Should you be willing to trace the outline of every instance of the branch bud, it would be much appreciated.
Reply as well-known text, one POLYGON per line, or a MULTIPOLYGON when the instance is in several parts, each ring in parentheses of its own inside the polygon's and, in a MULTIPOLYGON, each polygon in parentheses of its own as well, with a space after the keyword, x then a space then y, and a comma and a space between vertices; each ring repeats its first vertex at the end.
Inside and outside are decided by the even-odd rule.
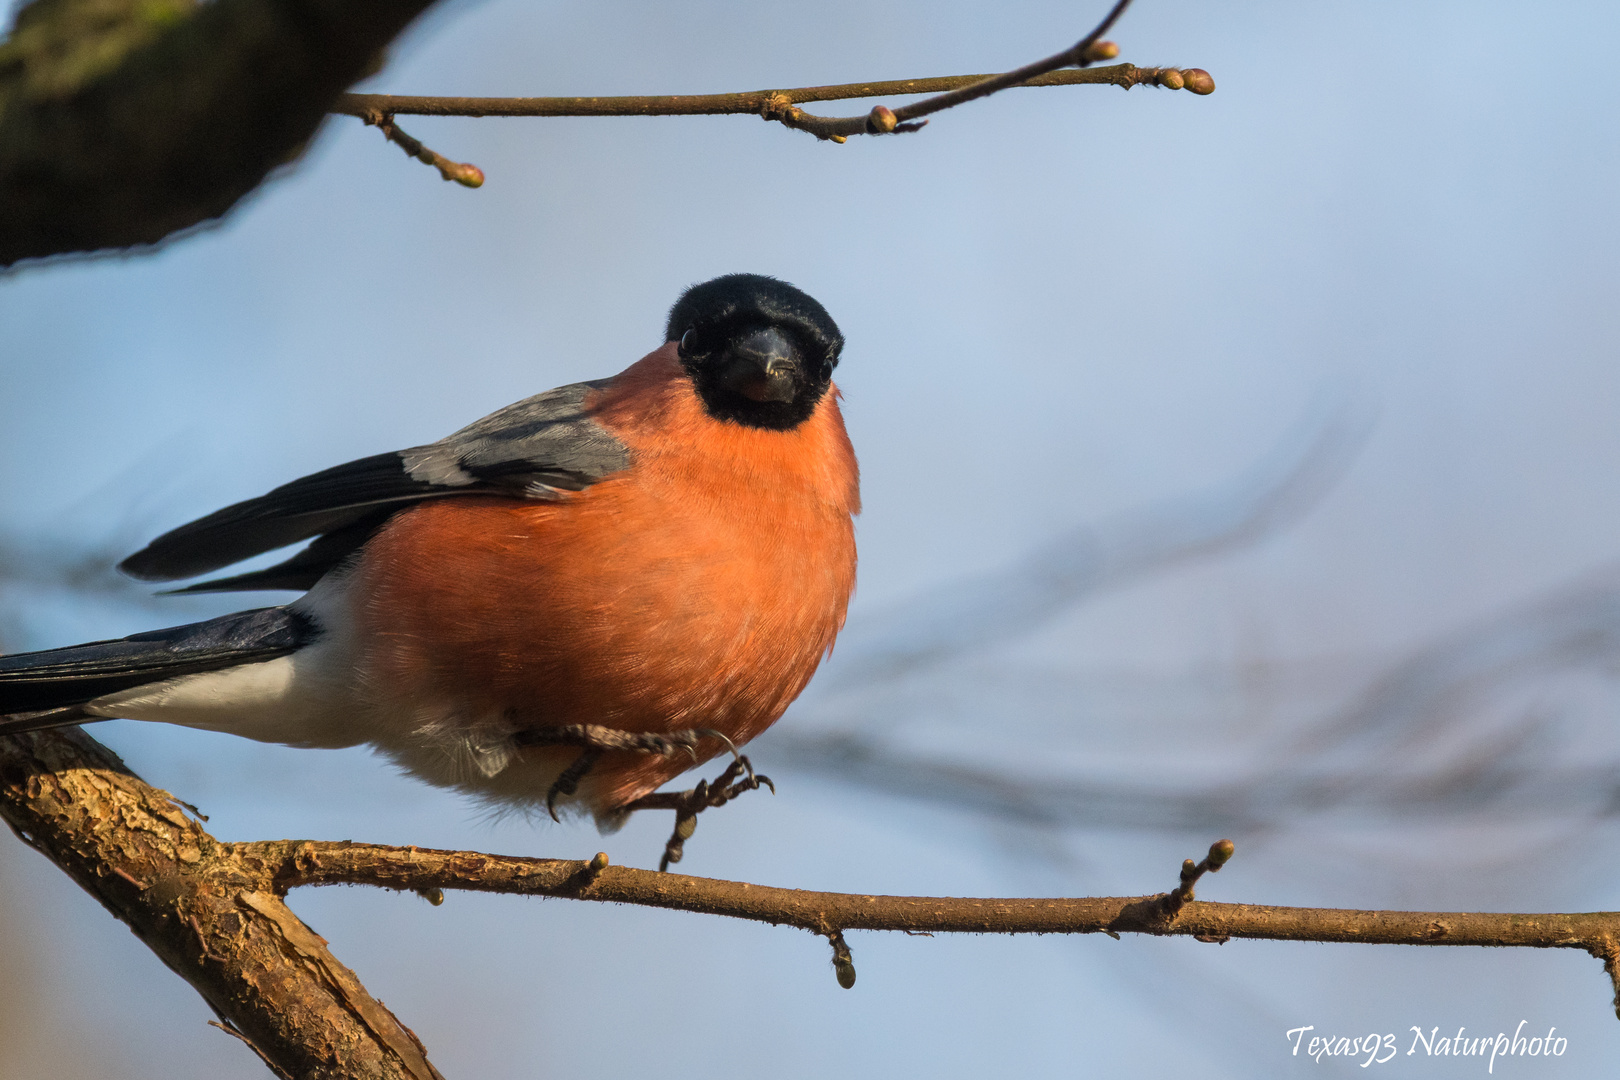
POLYGON ((482 170, 476 166, 468 163, 460 163, 446 161, 438 164, 441 174, 446 180, 452 180, 468 188, 476 188, 481 187, 485 179, 482 170))
POLYGON ((885 134, 892 133, 897 125, 897 119, 894 113, 887 107, 882 105, 873 106, 867 120, 867 126, 869 131, 876 134, 885 134))
POLYGON ((1222 839, 1211 845, 1208 854, 1208 860, 1211 871, 1218 871, 1233 855, 1236 847, 1230 839, 1222 839))
POLYGON ((1173 90, 1180 90, 1186 85, 1182 71, 1171 68, 1161 70, 1155 79, 1159 86, 1173 90))
POLYGON ((594 883, 597 878, 610 864, 609 856, 604 852, 599 852, 585 863, 580 873, 579 879, 582 886, 588 886, 594 883))
POLYGON ((833 965, 835 969, 835 975, 840 986, 845 989, 852 989, 856 981, 856 973, 853 963, 851 951, 841 930, 835 930, 827 936, 833 952, 833 965))
POLYGON ((1098 41, 1089 46, 1082 55, 1082 59, 1088 63, 1114 59, 1118 57, 1120 50, 1117 44, 1111 41, 1098 41))
POLYGON ((1198 68, 1192 68, 1181 72, 1187 90, 1199 95, 1207 95, 1213 93, 1215 89, 1214 80, 1206 70, 1198 68))

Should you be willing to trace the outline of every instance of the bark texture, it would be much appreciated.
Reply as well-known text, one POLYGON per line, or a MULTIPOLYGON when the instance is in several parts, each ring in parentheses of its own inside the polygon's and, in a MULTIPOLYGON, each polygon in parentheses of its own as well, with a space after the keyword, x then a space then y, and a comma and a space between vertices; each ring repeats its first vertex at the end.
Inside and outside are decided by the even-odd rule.
POLYGON ((212 837, 180 803, 134 776, 115 755, 77 730, 0 737, 0 815, 27 842, 68 873, 137 935, 166 965, 197 989, 222 1020, 282 1076, 313 1080, 441 1080, 415 1036, 365 990, 357 978, 328 951, 326 943, 288 908, 258 862, 244 859, 212 837))
POLYGON ((379 67, 384 49, 432 0, 35 0, 20 10, 12 32, 0 51, 0 266, 31 258, 156 244, 172 234, 219 217, 260 184, 272 169, 297 157, 345 88, 379 67))
POLYGON ((232 849, 282 890, 308 885, 359 884, 414 891, 456 889, 634 904, 792 926, 822 935, 845 930, 902 931, 917 933, 1136 933, 1227 940, 1235 938, 1381 944, 1574 948, 1605 958, 1620 943, 1620 913, 1510 913, 1394 911, 1287 907, 1198 901, 1172 893, 1127 897, 988 898, 866 895, 799 890, 605 865, 595 867, 578 860, 521 858, 470 852, 338 842, 286 840, 237 844, 232 849))
POLYGON ((1179 889, 1150 896, 1102 898, 989 898, 878 896, 785 889, 611 866, 605 854, 588 861, 508 857, 472 852, 319 841, 217 842, 183 804, 137 778, 110 752, 77 729, 0 737, 0 816, 27 842, 72 876, 210 1003, 221 1019, 281 1075, 290 1077, 441 1080, 416 1037, 386 1010, 281 901, 291 887, 347 883, 416 891, 436 901, 446 888, 660 907, 793 926, 828 938, 841 985, 854 985, 854 967, 845 930, 990 933, 1084 933, 1182 935, 1217 943, 1236 938, 1445 946, 1510 946, 1581 949, 1600 959, 1620 990, 1620 913, 1537 914, 1309 909, 1194 901, 1192 886, 1231 857, 1231 843, 1218 841, 1203 864, 1185 863, 1179 889))

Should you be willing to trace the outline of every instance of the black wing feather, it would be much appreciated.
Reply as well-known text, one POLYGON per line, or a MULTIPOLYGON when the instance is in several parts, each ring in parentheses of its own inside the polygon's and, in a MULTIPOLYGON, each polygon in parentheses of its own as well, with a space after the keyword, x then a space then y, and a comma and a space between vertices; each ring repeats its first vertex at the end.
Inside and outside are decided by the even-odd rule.
POLYGON ((192 577, 286 545, 350 526, 383 504, 415 502, 435 494, 437 486, 412 479, 397 452, 370 457, 332 468, 277 488, 263 496, 238 503, 168 532, 120 564, 120 569, 141 580, 160 581, 192 577))
POLYGON ((355 552, 393 513, 429 498, 490 493, 536 499, 556 499, 563 491, 577 491, 630 465, 628 449, 586 413, 585 396, 605 383, 591 382, 562 387, 508 406, 437 443, 362 459, 308 476, 175 529, 122 562, 121 570, 141 580, 164 581, 193 577, 302 540, 319 537, 309 548, 275 567, 199 584, 180 591, 306 588, 355 552))
POLYGON ((322 577, 343 563, 399 510, 401 506, 386 506, 370 512, 353 523, 325 533, 287 560, 264 569, 205 581, 181 588, 162 590, 162 595, 173 595, 256 590, 309 590, 322 577))

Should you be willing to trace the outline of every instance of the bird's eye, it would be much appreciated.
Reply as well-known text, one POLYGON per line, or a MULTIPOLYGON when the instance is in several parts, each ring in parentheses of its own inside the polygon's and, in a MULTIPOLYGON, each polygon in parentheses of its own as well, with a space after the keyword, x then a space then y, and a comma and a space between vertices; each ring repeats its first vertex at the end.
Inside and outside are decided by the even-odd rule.
POLYGON ((694 351, 695 339, 695 327, 687 329, 681 337, 678 346, 678 352, 683 357, 690 357, 694 351))
POLYGON ((836 363, 832 359, 828 359, 823 361, 821 368, 821 381, 830 381, 836 363))

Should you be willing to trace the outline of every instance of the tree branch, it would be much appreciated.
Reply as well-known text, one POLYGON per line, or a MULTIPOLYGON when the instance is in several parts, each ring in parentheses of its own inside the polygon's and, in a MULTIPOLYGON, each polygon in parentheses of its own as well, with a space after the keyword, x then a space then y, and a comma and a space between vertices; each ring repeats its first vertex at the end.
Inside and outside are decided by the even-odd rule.
MULTIPOLYGON (((1139 84, 1186 90, 1202 95, 1214 92, 1213 78, 1203 69, 1145 68, 1122 63, 1108 67, 1049 71, 1004 85, 1005 75, 964 75, 715 94, 584 97, 478 97, 344 93, 331 109, 335 113, 354 116, 378 127, 410 155, 439 168, 442 176, 470 187, 480 186, 484 175, 474 166, 450 161, 399 130, 392 119, 397 115, 480 117, 581 117, 720 115, 750 114, 842 144, 849 135, 905 133, 919 130, 927 121, 910 119, 1012 86, 1113 85, 1128 89, 1139 84), (926 93, 940 96, 894 110, 879 104, 864 116, 841 118, 815 116, 799 107, 801 103, 926 93), (476 173, 477 183, 462 178, 476 173)), ((1111 43, 1100 43, 1109 47, 1105 57, 1118 55, 1111 43)))
POLYGON ((230 845, 232 851, 269 877, 282 892, 299 886, 349 884, 413 891, 428 889, 459 890, 577 899, 663 908, 792 926, 823 935, 839 930, 992 933, 1075 933, 1118 932, 1234 938, 1384 944, 1557 947, 1596 951, 1620 935, 1620 912, 1552 914, 1386 911, 1284 907, 1185 900, 1174 909, 1175 892, 1131 897, 1049 898, 973 898, 864 895, 789 889, 607 865, 603 855, 591 861, 513 857, 471 852, 337 842, 283 840, 230 845))
POLYGON ((395 114, 538 116, 672 115, 751 113, 838 143, 853 135, 917 131, 932 113, 1014 86, 1102 83, 1127 87, 1146 84, 1211 94, 1214 82, 1202 69, 1140 68, 1125 64, 1094 70, 1072 70, 1119 53, 1100 37, 1130 2, 1120 0, 1099 26, 1071 48, 1013 72, 724 94, 597 98, 442 98, 342 94, 344 88, 378 68, 383 48, 432 0, 301 0, 34 0, 20 11, 10 37, 0 44, 0 206, 0 268, 31 258, 156 244, 178 232, 220 217, 278 166, 298 157, 328 111, 355 115, 378 127, 409 154, 468 187, 482 183, 480 170, 436 153, 396 127, 395 114), (860 117, 821 117, 803 111, 802 102, 918 93, 937 95, 893 110, 880 104, 860 117))
POLYGON ((19 12, 12 33, 0 46, 0 232, 0 266, 43 256, 149 244, 223 214, 278 166, 298 156, 341 92, 379 66, 382 51, 432 0, 34 0, 19 12))
POLYGON ((365 990, 357 978, 327 950, 325 942, 286 907, 271 883, 207 833, 179 802, 135 777, 112 753, 76 729, 0 737, 0 815, 23 840, 59 866, 135 933, 168 967, 198 990, 223 1021, 281 1075, 313 1080, 441 1080, 415 1036, 365 990))
POLYGON ((1620 1017, 1620 911, 1571 914, 1387 911, 1287 907, 1194 901, 1191 886, 1206 871, 1218 871, 1232 853, 1231 841, 1219 841, 1200 864, 1186 861, 1177 890, 1146 896, 1086 898, 977 898, 886 896, 806 891, 610 866, 604 853, 589 861, 521 858, 469 852, 335 842, 277 841, 233 845, 235 852, 273 880, 279 891, 310 885, 353 884, 413 891, 464 890, 632 904, 791 926, 830 938, 840 983, 852 987, 854 974, 844 930, 897 931, 909 933, 1129 933, 1189 937, 1217 945, 1233 938, 1341 943, 1556 948, 1582 949, 1602 961, 1613 983, 1616 1013, 1620 1017))
POLYGON ((400 132, 392 121, 396 114, 483 117, 641 116, 751 114, 815 135, 819 139, 843 144, 851 134, 883 135, 919 131, 927 122, 923 117, 1012 87, 1078 84, 1154 85, 1206 95, 1214 91, 1214 80, 1203 69, 1140 68, 1127 64, 1087 71, 1089 64, 1118 56, 1118 46, 1101 39, 1132 1, 1118 0, 1101 22, 1074 46, 1041 60, 1005 73, 857 83, 723 94, 592 97, 544 97, 510 98, 345 94, 332 111, 357 116, 407 147, 407 153, 439 168, 443 178, 474 187, 481 185, 484 174, 472 166, 451 162, 400 132), (858 117, 823 117, 803 111, 801 103, 919 93, 936 95, 894 110, 880 104, 858 117), (463 178, 476 173, 476 182, 463 178))
POLYGON ((359 884, 413 891, 439 903, 446 888, 651 906, 793 926, 828 938, 839 984, 852 987, 856 976, 846 930, 882 930, 915 933, 1083 933, 1181 935, 1219 944, 1235 937, 1303 941, 1583 949, 1602 960, 1620 998, 1620 913, 1518 914, 1313 909, 1194 901, 1191 888, 1202 873, 1218 870, 1232 854, 1229 840, 1215 843, 1202 863, 1184 865, 1176 890, 1148 896, 1100 898, 968 898, 881 896, 806 891, 616 867, 602 853, 588 861, 507 857, 471 852, 318 841, 219 843, 172 797, 147 785, 81 730, 0 737, 0 815, 23 840, 65 870, 203 996, 225 1024, 284 1076, 441 1080, 416 1039, 281 901, 288 889, 306 885, 359 884))
POLYGON ((365 122, 376 125, 388 139, 401 147, 408 156, 437 168, 443 180, 456 182, 474 189, 484 183, 484 174, 477 166, 453 161, 428 148, 398 127, 391 115, 384 115, 375 119, 367 117, 365 122))
MULTIPOLYGON (((1132 0, 1116 0, 1115 4, 1092 31, 1071 47, 1047 58, 904 107, 893 112, 892 121, 904 126, 906 122, 1021 84, 1030 79, 1067 67, 1085 68, 1097 60, 1118 56, 1118 47, 1103 42, 1102 37, 1124 12, 1132 0)), ((819 137, 834 138, 856 132, 844 129, 855 117, 825 122, 827 130, 815 132, 819 137)), ((884 124, 875 109, 868 128, 876 126, 878 130, 901 130, 892 123, 884 124)))
MULTIPOLYGON (((388 115, 413 115, 453 117, 576 117, 657 116, 761 114, 776 104, 795 104, 874 97, 940 93, 974 85, 1000 76, 974 74, 964 75, 862 82, 715 94, 570 97, 482 97, 344 93, 334 105, 333 112, 371 120, 388 115)), ((1144 68, 1124 63, 1105 67, 1055 71, 1023 81, 1019 86, 1110 85, 1126 89, 1143 84, 1202 93, 1213 93, 1214 83, 1202 69, 1144 68)))

